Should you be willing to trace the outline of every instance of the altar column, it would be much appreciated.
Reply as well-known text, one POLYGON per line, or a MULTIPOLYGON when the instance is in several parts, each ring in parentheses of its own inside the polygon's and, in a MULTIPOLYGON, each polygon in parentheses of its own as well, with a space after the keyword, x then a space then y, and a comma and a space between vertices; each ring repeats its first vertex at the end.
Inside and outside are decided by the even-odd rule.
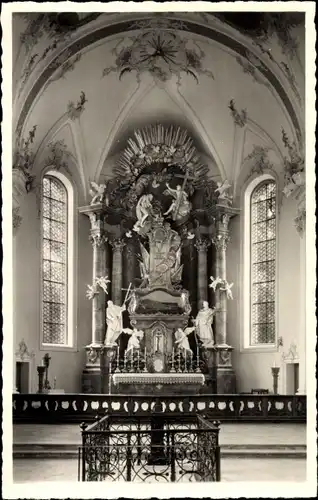
POLYGON ((134 238, 129 238, 127 241, 124 256, 125 254, 125 284, 124 282, 125 288, 128 288, 129 284, 134 282, 136 270, 136 253, 135 242, 134 238))
POLYGON ((197 249, 198 253, 198 273, 197 278, 198 294, 197 299, 198 309, 202 309, 202 302, 208 300, 207 285, 208 287, 207 268, 207 250, 210 243, 207 239, 200 239, 196 241, 195 245, 197 249))
MULTIPOLYGON (((217 221, 216 234, 212 241, 214 243, 216 250, 216 263, 215 268, 216 272, 216 276, 226 281, 226 250, 229 239, 228 230, 228 225, 229 217, 225 214, 221 216, 221 220, 217 221)), ((222 292, 217 288, 215 292, 215 304, 216 310, 215 319, 216 341, 218 345, 226 344, 227 309, 227 301, 226 294, 222 292)))
POLYGON ((114 239, 111 243, 113 250, 112 276, 112 300, 114 304, 118 305, 122 305, 122 286, 123 264, 122 257, 123 249, 126 243, 121 239, 114 239))
MULTIPOLYGON (((98 293, 92 300, 92 340, 91 347, 103 345, 106 329, 106 319, 105 315, 106 299, 105 292, 99 287, 98 293)), ((105 246, 107 241, 106 235, 101 225, 97 230, 96 228, 91 229, 90 238, 93 248, 93 264, 92 283, 94 284, 97 278, 106 276, 106 250, 105 246)), ((91 220, 96 217, 96 214, 92 214, 91 220)))
MULTIPOLYGON (((236 393, 236 385, 235 374, 232 367, 231 356, 233 348, 227 344, 227 298, 226 293, 217 287, 215 294, 215 303, 216 311, 215 315, 214 328, 216 340, 216 375, 217 393, 221 394, 232 393, 236 393)), ((227 213, 221 212, 217 218, 216 225, 216 233, 212 240, 216 249, 216 276, 226 281, 226 250, 229 239, 228 228, 230 217, 227 213)))

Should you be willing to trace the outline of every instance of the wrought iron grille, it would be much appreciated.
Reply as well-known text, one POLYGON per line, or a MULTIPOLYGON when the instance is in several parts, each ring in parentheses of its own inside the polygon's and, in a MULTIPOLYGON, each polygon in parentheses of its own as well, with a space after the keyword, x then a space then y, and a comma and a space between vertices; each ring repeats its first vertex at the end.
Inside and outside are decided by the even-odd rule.
POLYGON ((50 176, 45 176, 43 180, 42 191, 42 261, 43 297, 42 309, 43 319, 43 342, 50 344, 66 344, 67 288, 67 192, 62 182, 55 178, 50 176))
POLYGON ((266 344, 275 342, 275 282, 276 252, 276 183, 273 181, 267 181, 258 186, 254 191, 251 198, 251 285, 252 289, 251 300, 252 344, 266 344))
POLYGON ((79 480, 86 481, 124 481, 147 482, 181 482, 220 481, 220 450, 218 441, 219 423, 210 423, 198 414, 195 419, 185 420, 181 423, 176 423, 176 420, 170 422, 162 416, 157 416, 147 420, 139 419, 125 421, 113 419, 108 416, 104 417, 90 427, 82 424, 82 445, 79 450, 79 480))

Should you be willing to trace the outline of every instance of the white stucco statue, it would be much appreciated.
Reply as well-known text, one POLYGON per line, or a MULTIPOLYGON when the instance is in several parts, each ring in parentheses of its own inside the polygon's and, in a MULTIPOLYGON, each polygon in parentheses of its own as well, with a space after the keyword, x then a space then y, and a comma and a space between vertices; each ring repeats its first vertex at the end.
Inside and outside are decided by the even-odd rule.
POLYGON ((107 303, 106 319, 107 327, 105 342, 106 345, 114 345, 117 339, 123 330, 123 324, 122 313, 126 308, 125 303, 121 306, 115 305, 110 299, 107 303))
POLYGON ((150 194, 146 194, 140 197, 137 204, 136 209, 137 221, 133 229, 137 232, 139 232, 139 229, 143 227, 146 220, 149 216, 151 212, 152 206, 153 196, 150 192, 150 194))
POLYGON ((182 218, 186 216, 190 211, 191 205, 188 199, 188 194, 182 188, 179 184, 176 189, 172 189, 167 182, 166 184, 167 190, 163 193, 173 196, 174 199, 169 208, 164 214, 165 215, 173 214, 172 215, 173 220, 177 220, 182 218))
POLYGON ((220 199, 229 199, 232 197, 228 194, 228 190, 231 188, 231 184, 227 181, 229 180, 225 180, 222 182, 218 182, 217 185, 218 186, 216 190, 215 188, 215 192, 218 193, 220 199))
POLYGON ((233 287, 233 283, 230 284, 226 281, 225 280, 222 286, 220 286, 220 291, 224 291, 226 293, 227 299, 229 299, 233 300, 233 296, 231 288, 233 287))
POLYGON ((207 301, 203 301, 203 306, 199 311, 195 320, 196 333, 201 341, 205 346, 214 344, 214 340, 212 327, 213 319, 215 312, 215 308, 210 308, 207 301))
POLYGON ((90 204, 91 205, 102 203, 103 203, 106 195, 105 190, 106 192, 106 184, 102 184, 98 185, 98 184, 94 182, 90 182, 91 188, 89 192, 92 197, 90 204))
POLYGON ((123 329, 123 332, 129 334, 130 338, 128 342, 126 353, 131 350, 134 349, 140 349, 140 341, 143 337, 144 333, 142 330, 137 330, 136 326, 132 329, 128 328, 123 329))
POLYGON ((187 350, 192 352, 190 348, 188 337, 189 334, 195 330, 195 327, 188 327, 183 330, 179 328, 175 331, 175 335, 176 341, 175 339, 175 344, 177 344, 179 348, 187 350))

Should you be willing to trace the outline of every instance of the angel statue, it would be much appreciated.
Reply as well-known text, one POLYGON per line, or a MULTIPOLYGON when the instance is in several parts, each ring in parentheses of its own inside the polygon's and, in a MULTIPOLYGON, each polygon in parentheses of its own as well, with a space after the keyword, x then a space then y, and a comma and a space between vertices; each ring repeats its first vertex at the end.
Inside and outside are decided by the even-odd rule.
POLYGON ((98 184, 92 181, 90 182, 91 188, 89 192, 92 197, 92 201, 91 199, 90 205, 96 205, 94 204, 104 203, 106 195, 106 184, 98 184))
POLYGON ((168 215, 172 214, 172 220, 178 220, 183 218, 189 214, 191 208, 191 204, 188 199, 188 195, 185 190, 182 189, 181 185, 177 185, 177 189, 172 189, 167 182, 166 184, 167 190, 165 190, 163 194, 170 195, 174 198, 168 210, 163 215, 168 215))
POLYGON ((225 180, 222 182, 218 182, 217 185, 218 186, 216 190, 215 188, 215 192, 218 193, 219 197, 219 199, 226 199, 231 200, 232 198, 233 197, 226 192, 231 188, 231 184, 227 181, 229 180, 225 180))
POLYGON ((146 194, 140 197, 140 198, 137 204, 136 209, 137 221, 134 226, 133 229, 138 233, 140 230, 144 225, 146 220, 149 216, 151 212, 152 206, 153 196, 150 192, 150 194, 146 194))
POLYGON ((227 299, 229 299, 233 300, 233 297, 231 288, 232 288, 234 283, 229 284, 226 280, 223 280, 223 286, 219 288, 221 289, 219 290, 226 292, 227 299))
POLYGON ((142 330, 137 330, 136 326, 132 329, 128 328, 123 329, 123 332, 128 334, 130 335, 130 339, 129 339, 126 351, 127 354, 129 350, 135 349, 140 349, 140 341, 143 337, 144 333, 142 330))
POLYGON ((209 288, 212 288, 214 292, 216 291, 216 287, 220 284, 223 284, 223 280, 219 277, 215 278, 212 276, 210 276, 211 283, 209 284, 209 288))
POLYGON ((107 305, 106 319, 107 327, 105 342, 105 345, 112 345, 116 344, 117 339, 123 330, 123 322, 122 313, 126 308, 125 301, 122 306, 115 305, 111 300, 108 300, 107 305))
POLYGON ((193 351, 190 348, 188 337, 189 334, 195 330, 195 327, 188 327, 183 330, 179 327, 175 332, 175 339, 176 337, 175 343, 180 349, 184 349, 191 352, 193 351))

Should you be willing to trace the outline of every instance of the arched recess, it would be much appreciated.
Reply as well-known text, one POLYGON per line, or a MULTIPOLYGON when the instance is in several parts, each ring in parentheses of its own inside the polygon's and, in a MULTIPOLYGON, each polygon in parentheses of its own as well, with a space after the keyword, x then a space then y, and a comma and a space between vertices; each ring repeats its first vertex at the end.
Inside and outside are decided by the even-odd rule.
POLYGON ((77 123, 70 120, 66 113, 56 121, 44 137, 36 152, 34 169, 36 173, 41 171, 43 167, 43 161, 45 161, 46 147, 60 135, 63 135, 63 129, 69 132, 72 140, 74 153, 75 152, 76 157, 71 151, 68 151, 71 161, 71 173, 74 178, 77 188, 80 203, 84 203, 87 197, 87 181, 85 173, 87 171, 85 157, 85 151, 82 144, 84 144, 81 130, 77 123))
MULTIPOLYGON (((132 112, 152 89, 157 85, 153 82, 149 83, 143 82, 138 88, 130 97, 121 110, 117 118, 111 133, 107 138, 96 170, 95 179, 99 179, 101 173, 108 154, 114 142, 120 133, 121 128, 132 112)), ((194 127, 206 147, 207 150, 215 162, 222 179, 225 179, 226 175, 224 166, 211 139, 207 133, 205 128, 196 113, 187 101, 179 92, 177 93, 173 92, 170 86, 162 83, 161 87, 167 94, 182 112, 186 118, 194 127)))

